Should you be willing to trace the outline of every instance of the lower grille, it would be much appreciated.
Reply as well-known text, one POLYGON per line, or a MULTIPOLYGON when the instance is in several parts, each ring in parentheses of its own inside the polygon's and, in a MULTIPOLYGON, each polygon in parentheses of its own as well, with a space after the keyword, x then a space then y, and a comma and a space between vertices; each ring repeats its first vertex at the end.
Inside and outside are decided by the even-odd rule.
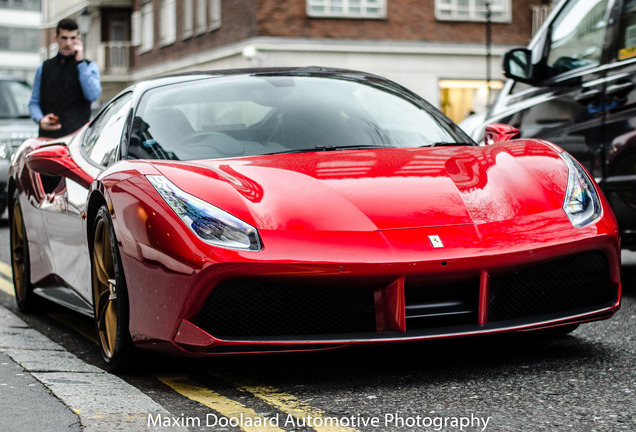
POLYGON ((346 289, 321 286, 307 286, 291 284, 284 285, 272 282, 232 281, 219 285, 208 298, 197 320, 197 325, 211 334, 222 337, 271 336, 352 333, 376 331, 373 291, 366 289, 346 289))
POLYGON ((587 252, 569 257, 546 263, 513 273, 499 276, 491 276, 490 287, 490 304, 488 316, 489 322, 552 314, 614 303, 617 299, 617 287, 611 280, 607 258, 601 252, 587 252))
MULTIPOLYGON (((362 339, 380 337, 384 334, 377 331, 376 316, 383 317, 387 310, 395 312, 405 320, 406 333, 414 334, 477 331, 484 328, 478 324, 480 279, 479 273, 460 281, 430 281, 423 275, 404 278, 403 296, 374 296, 395 283, 394 277, 383 280, 364 278, 349 280, 295 281, 230 280, 217 286, 208 297, 194 324, 211 334, 221 338, 247 338, 272 337, 284 339, 328 335, 362 339), (384 305, 384 301, 394 301, 404 297, 405 309, 401 315, 399 305, 384 305), (382 308, 377 316, 376 307, 382 308)), ((589 312, 612 306, 618 298, 618 285, 611 280, 608 260, 603 253, 591 251, 536 265, 513 273, 494 272, 489 275, 488 329, 507 326, 512 319, 524 324, 571 316, 582 311, 589 312)), ((393 337, 400 333, 392 332, 393 337)))

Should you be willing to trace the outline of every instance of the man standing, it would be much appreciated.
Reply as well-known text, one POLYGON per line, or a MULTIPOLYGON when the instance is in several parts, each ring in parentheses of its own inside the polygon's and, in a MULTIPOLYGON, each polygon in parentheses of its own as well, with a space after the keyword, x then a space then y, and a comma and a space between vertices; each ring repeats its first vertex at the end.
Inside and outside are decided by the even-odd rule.
POLYGON ((91 112, 91 103, 99 98, 102 92, 98 67, 94 62, 87 61, 83 56, 83 47, 77 24, 73 19, 64 19, 56 26, 56 38, 59 48, 58 54, 38 67, 35 75, 32 94, 29 104, 30 114, 34 121, 39 124, 39 137, 59 138, 74 132, 90 120, 91 112))

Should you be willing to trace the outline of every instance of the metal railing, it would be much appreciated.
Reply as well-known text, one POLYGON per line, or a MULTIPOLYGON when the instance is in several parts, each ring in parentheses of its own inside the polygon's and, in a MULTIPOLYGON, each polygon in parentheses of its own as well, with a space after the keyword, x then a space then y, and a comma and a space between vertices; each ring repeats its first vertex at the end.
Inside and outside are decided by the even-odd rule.
POLYGON ((101 72, 108 74, 109 73, 116 74, 129 72, 132 67, 132 57, 133 51, 130 41, 109 41, 100 43, 101 49, 99 50, 98 63, 100 66, 101 72))

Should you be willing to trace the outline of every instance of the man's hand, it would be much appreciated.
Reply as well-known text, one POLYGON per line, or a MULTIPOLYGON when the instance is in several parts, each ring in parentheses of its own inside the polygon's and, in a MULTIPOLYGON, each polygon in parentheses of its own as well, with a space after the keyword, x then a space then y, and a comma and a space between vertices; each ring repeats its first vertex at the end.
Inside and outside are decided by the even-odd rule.
POLYGON ((59 122, 59 118, 55 114, 49 113, 42 118, 39 123, 42 129, 48 131, 60 130, 62 126, 59 122))
POLYGON ((78 63, 82 61, 84 59, 83 56, 83 44, 81 39, 81 35, 78 35, 78 36, 74 43, 75 59, 78 63))

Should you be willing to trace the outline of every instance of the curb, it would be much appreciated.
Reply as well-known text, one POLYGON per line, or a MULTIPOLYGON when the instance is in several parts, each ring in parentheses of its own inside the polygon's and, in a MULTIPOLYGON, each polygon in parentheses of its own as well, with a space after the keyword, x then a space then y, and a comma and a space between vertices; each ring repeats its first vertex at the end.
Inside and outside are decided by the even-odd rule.
MULTIPOLYGON (((100 432, 106 430, 154 430, 148 424, 149 415, 165 417, 171 417, 170 413, 147 395, 118 377, 85 362, 68 352, 61 346, 30 327, 17 316, 4 307, 0 306, 0 353, 4 353, 23 368, 25 372, 50 389, 51 393, 78 416, 83 432, 100 432)), ((22 412, 27 413, 35 413, 45 406, 60 403, 44 391, 43 397, 32 397, 22 412)), ((24 379, 25 391, 31 390, 24 379)), ((21 424, 28 424, 28 419, 20 420, 21 424)), ((187 430, 176 428, 170 430, 187 430)))

